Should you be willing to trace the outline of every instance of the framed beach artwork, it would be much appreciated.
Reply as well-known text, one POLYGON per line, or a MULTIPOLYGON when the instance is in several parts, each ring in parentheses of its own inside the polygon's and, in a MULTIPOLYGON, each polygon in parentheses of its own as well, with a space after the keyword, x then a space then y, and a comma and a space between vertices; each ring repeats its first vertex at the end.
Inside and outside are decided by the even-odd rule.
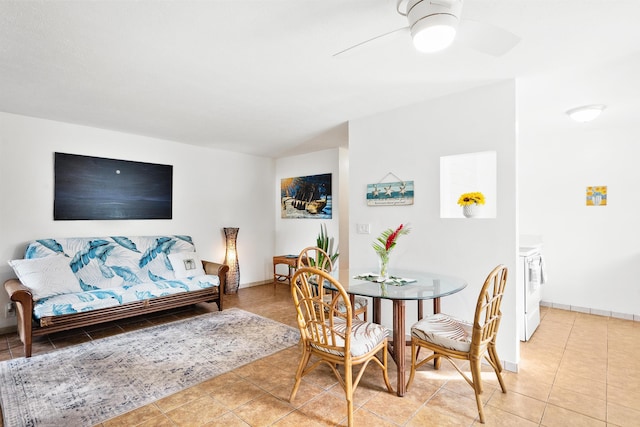
POLYGON ((372 206, 393 206, 412 205, 414 202, 414 181, 400 181, 398 182, 382 182, 374 184, 368 184, 366 193, 367 205, 372 206))
POLYGON ((587 186, 586 189, 586 206, 607 206, 607 186, 587 186))
POLYGON ((172 219, 172 188, 173 166, 167 165, 94 157, 56 152, 54 160, 54 220, 106 220, 129 219, 172 219))
POLYGON ((286 178, 281 179, 281 217, 289 219, 301 218, 322 219, 332 219, 332 173, 315 175, 286 178))

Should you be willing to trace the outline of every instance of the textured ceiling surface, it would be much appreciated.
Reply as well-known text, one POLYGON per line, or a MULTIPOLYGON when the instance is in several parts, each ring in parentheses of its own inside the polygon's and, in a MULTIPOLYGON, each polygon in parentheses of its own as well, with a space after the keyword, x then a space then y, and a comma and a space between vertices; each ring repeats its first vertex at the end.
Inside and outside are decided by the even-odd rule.
POLYGON ((568 126, 564 110, 584 103, 606 103, 609 107, 603 125, 630 123, 639 92, 640 52, 640 0, 465 0, 460 35, 449 50, 432 55, 416 53, 408 34, 399 32, 335 57, 336 52, 383 33, 406 26, 406 19, 395 12, 396 0, 122 1, 5 1, 0 1, 0 111, 73 123, 257 155, 271 157, 347 144, 347 121, 504 79, 518 79, 519 120, 549 126, 568 126), (467 32, 475 22, 508 30, 522 39, 513 49, 498 58, 474 49, 474 37, 467 32))

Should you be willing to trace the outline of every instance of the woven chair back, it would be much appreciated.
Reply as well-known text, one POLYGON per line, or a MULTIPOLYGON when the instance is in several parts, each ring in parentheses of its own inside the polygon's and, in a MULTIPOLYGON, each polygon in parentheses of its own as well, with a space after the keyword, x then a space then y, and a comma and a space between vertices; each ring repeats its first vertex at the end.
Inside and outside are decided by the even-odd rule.
POLYGON ((297 264, 298 268, 307 266, 317 268, 327 272, 333 271, 333 264, 329 255, 322 249, 318 247, 307 247, 301 251, 298 257, 297 264))
POLYGON ((507 268, 503 265, 497 265, 487 277, 480 292, 476 307, 472 337, 471 352, 477 352, 481 354, 490 342, 495 342, 499 327, 502 314, 500 309, 505 289, 507 278, 507 268))
POLYGON ((292 295, 297 314, 297 321, 303 339, 306 343, 318 348, 324 349, 332 353, 340 353, 348 356, 350 352, 350 334, 353 316, 349 296, 339 282, 323 270, 313 267, 301 267, 294 274, 292 282, 292 295), (345 303, 346 310, 338 310, 339 303, 345 303), (329 286, 333 287, 334 291, 327 288, 329 286), (325 284, 320 287, 316 284, 325 284))

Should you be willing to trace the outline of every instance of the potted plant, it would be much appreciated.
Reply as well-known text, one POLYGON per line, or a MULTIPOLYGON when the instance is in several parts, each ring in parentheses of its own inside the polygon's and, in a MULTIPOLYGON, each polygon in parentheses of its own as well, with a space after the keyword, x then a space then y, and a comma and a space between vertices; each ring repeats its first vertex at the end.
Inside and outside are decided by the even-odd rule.
POLYGON ((485 205, 485 199, 484 195, 480 192, 471 192, 469 193, 465 193, 460 196, 457 203, 463 208, 463 215, 468 218, 476 217, 477 213, 477 209, 478 205, 485 205))
MULTIPOLYGON (((334 253, 334 237, 329 237, 326 228, 326 224, 321 224, 320 231, 316 241, 316 246, 321 249, 326 253, 327 253, 331 261, 332 265, 334 265, 339 255, 337 248, 336 248, 334 253)), ((315 261, 317 265, 322 265, 324 260, 323 259, 324 255, 319 252, 318 257, 319 259, 315 261)), ((312 259, 310 262, 314 262, 312 259)))
POLYGON ((388 271, 389 255, 397 243, 397 239, 402 235, 409 234, 411 229, 408 225, 401 224, 397 229, 388 229, 382 232, 380 236, 374 241, 372 245, 379 257, 380 279, 383 282, 387 280, 389 276, 388 271))

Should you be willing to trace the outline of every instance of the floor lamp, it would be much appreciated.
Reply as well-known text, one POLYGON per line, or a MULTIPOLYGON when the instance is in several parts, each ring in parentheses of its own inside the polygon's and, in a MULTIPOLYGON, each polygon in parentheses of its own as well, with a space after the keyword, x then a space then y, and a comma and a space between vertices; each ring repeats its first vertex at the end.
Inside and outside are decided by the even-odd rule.
POLYGON ((225 264, 229 266, 229 271, 227 272, 225 292, 227 294, 235 294, 239 288, 240 274, 237 252, 236 241, 239 228, 233 228, 225 227, 224 230, 226 241, 226 245, 225 264))

